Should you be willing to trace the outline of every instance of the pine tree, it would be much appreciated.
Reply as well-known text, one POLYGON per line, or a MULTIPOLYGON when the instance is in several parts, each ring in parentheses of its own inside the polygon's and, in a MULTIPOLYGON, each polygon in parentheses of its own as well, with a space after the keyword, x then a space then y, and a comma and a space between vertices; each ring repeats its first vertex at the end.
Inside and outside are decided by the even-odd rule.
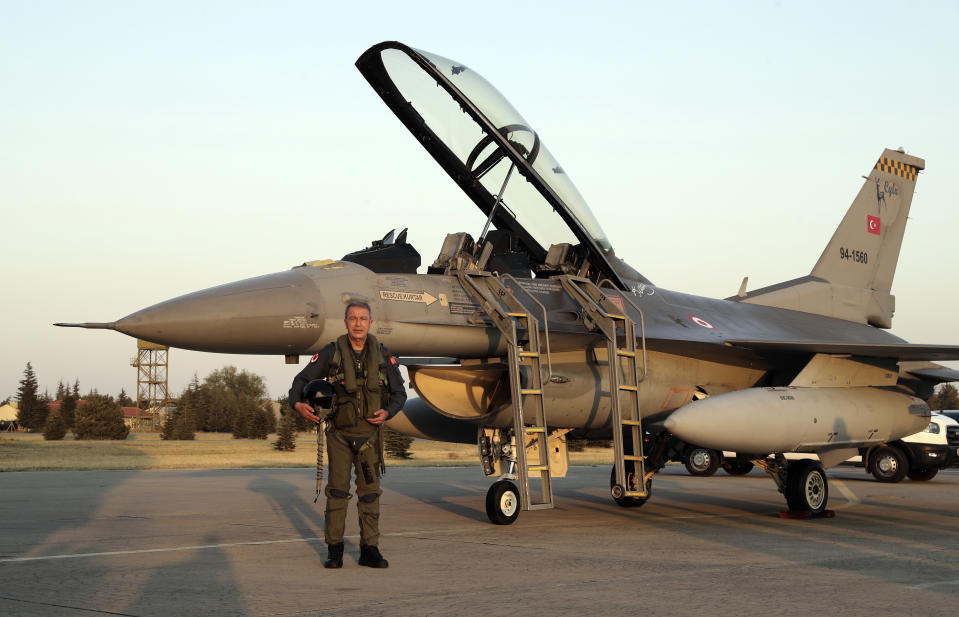
POLYGON ((233 437, 237 439, 249 437, 249 431, 250 417, 249 410, 245 409, 237 409, 235 413, 235 417, 232 431, 233 437))
POLYGON ((91 394, 84 403, 77 408, 74 426, 74 434, 76 439, 106 439, 123 440, 127 438, 129 430, 124 421, 123 413, 120 406, 112 397, 105 395, 91 394))
POLYGON ((75 378, 75 381, 72 388, 72 394, 78 401, 80 398, 80 387, 78 378, 75 378))
POLYGON ((62 419, 65 425, 68 429, 72 428, 74 423, 77 404, 77 400, 72 394, 68 394, 62 399, 58 414, 62 419))
POLYGON ((186 408, 181 410, 173 429, 172 438, 176 440, 195 440, 196 425, 191 408, 186 408))
POLYGON ((53 413, 49 415, 44 427, 43 434, 45 440, 61 440, 65 437, 67 430, 66 424, 60 413, 53 413))
POLYGON ((46 422, 49 409, 47 403, 38 396, 38 386, 37 379, 30 362, 27 362, 23 378, 18 389, 18 414, 17 418, 20 425, 34 432, 38 432, 42 430, 46 422))
POLYGON ((283 416, 279 424, 277 435, 277 440, 274 444, 274 448, 279 451, 294 451, 296 446, 296 424, 294 416, 296 412, 287 411, 283 416))
POLYGON ((180 417, 181 412, 179 408, 167 412, 162 428, 161 429, 160 436, 162 440, 169 440, 174 439, 174 435, 176 424, 180 417))
POLYGON ((937 388, 935 394, 929 399, 928 404, 932 410, 953 409, 959 409, 959 390, 951 384, 947 383, 942 385, 937 388))
POLYGON ((270 432, 269 427, 272 414, 268 412, 263 408, 258 406, 251 411, 250 416, 250 421, 248 429, 248 438, 253 439, 267 439, 270 432))
POLYGON ((58 382, 56 393, 56 400, 62 400, 69 392, 68 388, 63 382, 61 378, 58 382))
POLYGON ((117 403, 123 407, 131 407, 135 406, 135 402, 129 397, 124 388, 121 388, 121 392, 117 397, 117 403))

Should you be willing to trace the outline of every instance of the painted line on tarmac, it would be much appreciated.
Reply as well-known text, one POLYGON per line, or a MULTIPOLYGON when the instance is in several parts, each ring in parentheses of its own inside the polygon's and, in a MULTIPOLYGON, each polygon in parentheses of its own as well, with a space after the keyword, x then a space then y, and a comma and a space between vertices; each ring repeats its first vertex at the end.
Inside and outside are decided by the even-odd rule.
POLYGON ((861 504, 861 499, 841 480, 833 477, 830 481, 833 486, 835 486, 842 495, 848 502, 832 509, 836 510, 841 509, 856 505, 861 504))
MULTIPOLYGON (((253 541, 199 545, 116 551, 51 555, 28 557, 0 558, 0 563, 12 563, 66 559, 99 557, 171 552, 189 551, 251 546, 298 543, 325 542, 323 537, 310 537, 308 538, 297 538, 263 541, 253 541)), ((440 533, 440 530, 421 530, 381 534, 381 536, 397 537, 402 536, 415 536, 433 533, 440 533)), ((359 534, 343 536, 347 539, 353 540, 358 539, 359 534)))
POLYGON ((930 582, 913 585, 912 588, 919 589, 927 589, 942 585, 959 585, 959 579, 954 580, 940 581, 934 582, 930 582))

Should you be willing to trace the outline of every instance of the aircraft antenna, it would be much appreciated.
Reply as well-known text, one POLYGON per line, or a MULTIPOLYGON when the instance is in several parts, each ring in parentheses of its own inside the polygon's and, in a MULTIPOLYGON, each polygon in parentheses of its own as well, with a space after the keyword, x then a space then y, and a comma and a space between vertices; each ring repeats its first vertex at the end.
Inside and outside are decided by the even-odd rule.
MULTIPOLYGON (((137 339, 137 356, 131 362, 131 366, 137 368, 137 398, 136 403, 138 409, 147 411, 149 416, 149 429, 155 431, 160 429, 163 418, 167 411, 169 405, 168 386, 168 357, 169 347, 137 339)), ((141 418, 135 419, 135 428, 148 428, 140 426, 141 418)))

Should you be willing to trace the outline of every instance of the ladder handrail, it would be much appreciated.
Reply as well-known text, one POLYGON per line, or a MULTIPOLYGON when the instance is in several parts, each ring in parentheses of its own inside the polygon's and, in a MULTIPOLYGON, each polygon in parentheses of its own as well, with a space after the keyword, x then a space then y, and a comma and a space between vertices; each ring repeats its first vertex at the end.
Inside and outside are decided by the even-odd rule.
POLYGON ((544 305, 522 286, 518 280, 507 272, 506 274, 499 275, 499 278, 513 280, 518 288, 522 289, 523 293, 530 299, 534 301, 541 309, 543 317, 543 322, 546 347, 546 354, 548 365, 548 371, 547 380, 550 380, 553 376, 551 364, 551 350, 549 336, 548 315, 544 305))
MULTIPOLYGON (((643 373, 639 381, 644 381, 648 376, 647 352, 646 345, 644 312, 625 294, 619 295, 634 308, 639 315, 640 319, 643 365, 643 373)), ((619 291, 609 279, 605 278, 596 286, 602 289, 604 285, 614 290, 619 291)))
MULTIPOLYGON (((607 365, 609 373, 610 408, 615 455, 613 496, 617 499, 621 497, 648 497, 645 481, 647 476, 644 462, 642 420, 639 397, 640 378, 637 363, 637 349, 635 337, 635 323, 623 306, 617 303, 590 279, 565 275, 558 278, 573 300, 580 304, 586 324, 600 330, 606 335, 607 365), (633 417, 624 417, 620 397, 621 391, 626 391, 630 403, 627 408, 633 417), (640 485, 634 489, 629 488, 627 464, 640 485), (619 332, 618 321, 622 321, 625 349, 622 354, 618 342, 619 332), (628 427, 632 449, 631 455, 625 454, 626 438, 623 431, 628 427), (620 369, 633 377, 624 384, 620 384, 620 369)), ((643 360, 645 366, 645 332, 643 328, 643 360)), ((634 303, 629 304, 638 310, 634 303)))
MULTIPOLYGON (((541 367, 540 331, 537 318, 498 277, 488 272, 465 272, 457 270, 456 275, 465 291, 479 302, 478 312, 487 315, 494 326, 506 339, 509 370, 510 395, 513 406, 513 429, 515 446, 513 454, 518 475, 521 506, 527 510, 554 508, 549 452, 548 431, 543 386, 544 382, 541 367), (534 503, 530 485, 531 472, 539 475, 541 483, 541 499, 534 503), (534 432, 533 442, 540 460, 532 466, 527 456, 527 437, 534 432), (525 389, 522 385, 522 366, 530 369, 530 382, 525 389), (530 418, 527 413, 525 396, 531 396, 534 401, 530 418), (520 326, 526 328, 526 337, 522 343, 517 331, 520 326)), ((529 296, 528 291, 516 281, 516 286, 529 296)), ((545 307, 534 298, 543 310, 545 315, 545 307)))

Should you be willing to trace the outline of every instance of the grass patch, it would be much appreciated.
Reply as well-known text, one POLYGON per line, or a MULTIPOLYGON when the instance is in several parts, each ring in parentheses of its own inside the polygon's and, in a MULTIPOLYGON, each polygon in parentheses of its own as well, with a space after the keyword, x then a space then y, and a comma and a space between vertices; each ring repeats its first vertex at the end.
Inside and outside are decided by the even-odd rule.
MULTIPOLYGON (((76 441, 70 437, 61 441, 45 441, 41 435, 17 433, 0 435, 0 471, 140 469, 199 469, 313 467, 316 461, 316 434, 302 433, 297 435, 296 448, 293 452, 280 452, 273 449, 274 435, 266 440, 233 439, 231 435, 198 433, 196 441, 162 441, 156 433, 131 434, 125 441, 76 441)), ((455 444, 415 439, 410 448, 412 459, 387 459, 388 466, 462 466, 479 465, 476 445, 455 444)), ((612 449, 594 449, 570 453, 571 465, 612 464, 612 449)))

